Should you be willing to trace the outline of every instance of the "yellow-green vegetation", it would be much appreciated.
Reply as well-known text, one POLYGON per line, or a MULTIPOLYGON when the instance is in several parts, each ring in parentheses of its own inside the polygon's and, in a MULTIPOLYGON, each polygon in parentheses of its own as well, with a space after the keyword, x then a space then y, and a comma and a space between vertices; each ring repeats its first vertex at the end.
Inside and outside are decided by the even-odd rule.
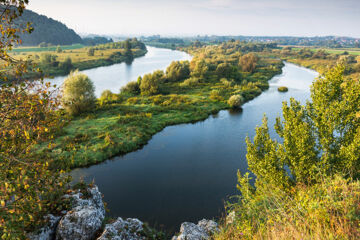
MULTIPOLYGON (((124 62, 130 62, 135 58, 145 55, 147 51, 145 45, 135 38, 133 39, 129 39, 121 42, 109 43, 90 47, 86 47, 82 45, 68 46, 50 47, 42 48, 38 47, 34 48, 17 48, 9 54, 16 59, 20 59, 35 64, 46 76, 66 75, 72 70, 77 69, 82 70, 124 62)), ((24 75, 24 78, 35 78, 41 76, 41 73, 30 72, 24 75)))
POLYGON ((64 81, 62 91, 62 97, 61 101, 64 108, 69 114, 73 116, 78 115, 83 112, 89 111, 95 107, 95 103, 96 99, 95 94, 95 88, 92 82, 87 75, 77 72, 79 71, 75 71, 70 73, 69 77, 64 81))
POLYGON ((288 90, 288 88, 284 86, 280 86, 279 88, 278 86, 278 91, 281 92, 287 92, 288 90))
MULTIPOLYGON (((55 171, 53 158, 39 158, 30 153, 30 148, 34 145, 51 139, 64 124, 64 120, 57 110, 59 102, 56 97, 52 96, 49 84, 36 84, 32 82, 27 82, 20 84, 3 84, 0 89, 0 221, 0 239, 27 239, 26 233, 43 225, 45 221, 43 216, 49 213, 57 213, 66 208, 69 202, 61 198, 66 192, 68 188, 68 178, 59 166, 55 171)), ((2 17, 0 39, 0 59, 7 68, 1 68, 0 75, 2 81, 8 81, 5 76, 10 72, 19 76, 25 71, 28 66, 22 62, 15 61, 8 53, 14 45, 19 44, 19 32, 31 32, 30 28, 20 30, 18 25, 13 24, 15 19, 22 14, 28 1, 2 0, 0 12, 2 17)))
POLYGON ((83 166, 103 161, 113 156, 136 150, 148 141, 153 135, 169 125, 199 121, 205 119, 211 114, 230 107, 227 102, 232 95, 240 95, 244 102, 252 99, 268 88, 268 79, 281 72, 283 64, 280 60, 276 60, 259 56, 255 58, 256 66, 252 72, 243 72, 242 67, 239 63, 242 56, 248 53, 238 50, 242 43, 227 42, 220 46, 196 47, 187 49, 194 57, 191 62, 173 62, 165 72, 157 71, 139 78, 137 82, 131 82, 122 88, 120 93, 104 92, 92 112, 75 117, 51 143, 46 142, 36 148, 37 153, 48 155, 66 162, 71 162, 72 167, 83 166))
POLYGON ((238 173, 238 188, 241 192, 237 202, 227 204, 229 216, 221 231, 214 239, 360 239, 360 183, 358 179, 360 175, 360 82, 350 77, 344 77, 345 65, 340 64, 327 72, 314 82, 311 88, 311 101, 302 106, 297 100, 291 99, 289 104, 284 101, 282 118, 278 117, 274 128, 282 141, 271 139, 266 117, 264 117, 262 126, 256 128, 256 133, 253 142, 247 137, 247 157, 249 168, 256 177, 254 185, 250 183, 251 179, 249 172, 244 174, 238 173))
MULTIPOLYGON (((283 59, 290 62, 309 68, 316 70, 320 73, 324 73, 329 70, 329 68, 333 67, 339 62, 345 63, 346 68, 343 74, 356 78, 360 76, 360 57, 350 51, 336 50, 330 51, 327 49, 321 49, 299 48, 285 47, 280 50, 273 50, 273 54, 279 56, 283 59)), ((356 50, 360 52, 360 48, 356 50)))

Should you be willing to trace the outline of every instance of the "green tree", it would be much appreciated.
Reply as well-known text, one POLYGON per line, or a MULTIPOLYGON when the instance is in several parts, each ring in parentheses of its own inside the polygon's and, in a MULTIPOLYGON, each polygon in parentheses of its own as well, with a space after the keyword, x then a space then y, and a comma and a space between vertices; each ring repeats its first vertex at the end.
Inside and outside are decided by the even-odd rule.
POLYGON ((159 93, 159 86, 164 79, 164 72, 160 70, 158 70, 151 74, 147 74, 142 78, 140 86, 141 94, 144 95, 154 95, 159 93))
POLYGON ((62 95, 62 100, 61 98, 62 105, 65 109, 70 115, 77 115, 83 112, 85 112, 95 108, 95 103, 96 99, 95 94, 95 88, 92 81, 88 77, 88 76, 84 74, 77 71, 75 71, 70 73, 70 74, 63 84, 62 95))
POLYGON ((233 108, 237 108, 241 107, 241 106, 244 102, 244 98, 240 95, 232 95, 228 100, 228 104, 233 108))
POLYGON ((360 82, 352 79, 344 79, 343 75, 345 67, 341 64, 326 73, 313 83, 311 90, 311 101, 304 106, 294 99, 290 99, 290 106, 284 101, 283 108, 283 120, 277 118, 275 127, 276 131, 283 140, 282 144, 270 138, 266 118, 264 118, 263 125, 256 129, 256 135, 253 143, 247 137, 248 152, 247 157, 250 169, 259 179, 285 188, 296 183, 310 184, 318 179, 318 174, 329 176, 339 173, 355 177, 359 175, 360 165, 360 91, 360 82), (287 174, 286 166, 291 170, 291 176, 287 174))
POLYGON ((56 51, 58 53, 62 53, 62 48, 59 46, 57 46, 56 51))
POLYGON ((87 53, 89 57, 90 56, 94 56, 95 54, 95 49, 91 47, 92 48, 89 48, 87 53))
POLYGON ((69 73, 74 67, 72 63, 72 61, 70 57, 68 57, 63 61, 65 62, 60 62, 59 67, 59 68, 63 69, 66 73, 69 73))
POLYGON ((175 82, 183 80, 189 77, 190 71, 190 66, 189 61, 174 61, 167 67, 166 72, 166 78, 170 81, 175 82))
POLYGON ((209 69, 205 61, 203 60, 192 60, 190 64, 191 76, 197 78, 203 79, 206 78, 207 72, 208 74, 209 69))
POLYGON ((253 72, 255 70, 257 63, 259 59, 258 58, 255 54, 251 53, 247 53, 249 54, 246 54, 241 57, 240 56, 239 64, 244 72, 253 72))

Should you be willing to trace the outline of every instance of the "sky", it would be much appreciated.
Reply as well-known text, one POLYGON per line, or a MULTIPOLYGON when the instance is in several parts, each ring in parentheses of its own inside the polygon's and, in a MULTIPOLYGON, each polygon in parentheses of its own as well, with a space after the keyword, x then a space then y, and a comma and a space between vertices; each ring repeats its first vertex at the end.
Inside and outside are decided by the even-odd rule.
POLYGON ((159 34, 165 36, 221 35, 285 36, 323 36, 332 35, 341 36, 360 37, 360 0, 60 0, 29 0, 30 2, 27 8, 62 22, 79 33, 86 33, 114 35, 120 34, 129 35, 148 35, 159 34))

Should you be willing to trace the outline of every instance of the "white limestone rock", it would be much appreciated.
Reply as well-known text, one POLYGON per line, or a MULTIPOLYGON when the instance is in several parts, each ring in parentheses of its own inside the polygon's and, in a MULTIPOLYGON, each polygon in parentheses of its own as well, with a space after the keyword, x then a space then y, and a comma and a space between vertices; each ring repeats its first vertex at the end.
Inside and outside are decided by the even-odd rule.
POLYGON ((114 223, 108 224, 107 224, 103 233, 98 239, 99 240, 145 240, 145 237, 140 234, 143 230, 143 222, 137 219, 133 218, 129 218, 125 220, 123 220, 120 216, 114 223))
POLYGON ((61 217, 59 216, 55 216, 51 214, 48 214, 45 218, 47 221, 47 225, 40 229, 35 233, 32 233, 28 235, 28 238, 31 240, 50 240, 55 239, 56 228, 58 224, 61 217))
POLYGON ((180 233, 178 236, 174 236, 171 240, 208 240, 215 232, 219 231, 219 229, 217 223, 211 220, 208 220, 204 219, 200 221, 199 221, 197 225, 193 223, 187 222, 182 223, 182 224, 180 228, 180 233))
POLYGON ((58 225, 56 232, 56 239, 69 240, 75 239, 84 240, 89 240, 94 238, 94 234, 100 229, 105 216, 105 210, 101 194, 96 185, 92 188, 88 188, 88 192, 90 196, 84 196, 79 189, 76 193, 70 195, 66 195, 65 197, 72 198, 74 206, 72 210, 67 212, 61 219, 58 225))

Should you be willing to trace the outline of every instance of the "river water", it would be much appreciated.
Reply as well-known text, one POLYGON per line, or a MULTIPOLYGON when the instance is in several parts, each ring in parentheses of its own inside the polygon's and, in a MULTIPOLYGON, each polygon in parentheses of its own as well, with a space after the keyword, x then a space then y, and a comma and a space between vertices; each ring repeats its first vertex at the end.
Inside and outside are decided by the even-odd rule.
MULTIPOLYGON (((74 179, 84 178, 87 182, 94 180, 103 194, 108 207, 110 216, 133 217, 148 222, 153 226, 162 227, 169 231, 178 231, 180 224, 185 221, 191 221, 196 222, 204 217, 209 219, 221 216, 224 211, 224 203, 231 196, 238 193, 236 189, 236 174, 238 169, 243 173, 247 171, 245 136, 253 138, 255 133, 254 128, 260 124, 264 113, 268 116, 271 129, 275 122, 275 118, 279 115, 283 101, 288 101, 290 97, 294 97, 304 103, 310 96, 309 87, 317 75, 315 72, 286 62, 282 74, 275 76, 270 82, 270 88, 255 99, 243 105, 243 110, 238 112, 223 110, 203 121, 192 124, 184 124, 166 127, 163 131, 153 136, 149 143, 141 149, 123 156, 119 156, 97 165, 87 168, 75 169, 72 173, 74 179), (277 86, 287 86, 290 90, 284 94, 277 91, 277 86)), ((136 59, 132 66, 138 70, 127 70, 129 66, 122 66, 125 77, 120 76, 118 71, 110 67, 101 68, 87 71, 95 76, 107 76, 100 82, 108 87, 113 84, 105 79, 134 79, 135 76, 127 77, 129 72, 135 72, 141 74, 161 67, 159 63, 149 66, 141 59, 136 59), (142 71, 136 65, 137 61, 148 68, 142 71), (111 73, 107 72, 110 68, 111 73)), ((170 50, 155 50, 161 54, 170 50)), ((184 57, 180 53, 175 52, 176 56, 184 57)), ((272 129, 271 134, 275 134, 272 129)))
MULTIPOLYGON (((192 57, 188 54, 184 52, 158 48, 147 46, 148 53, 143 57, 135 58, 131 64, 122 63, 109 66, 100 67, 82 71, 84 73, 92 80, 95 86, 95 93, 98 98, 104 90, 110 90, 114 93, 118 93, 121 87, 127 84, 128 82, 137 80, 138 76, 143 76, 144 74, 152 72, 156 70, 165 70, 168 65, 173 61, 184 60, 191 60, 192 57)), ((67 76, 60 76, 52 79, 44 79, 60 87, 67 76)))

